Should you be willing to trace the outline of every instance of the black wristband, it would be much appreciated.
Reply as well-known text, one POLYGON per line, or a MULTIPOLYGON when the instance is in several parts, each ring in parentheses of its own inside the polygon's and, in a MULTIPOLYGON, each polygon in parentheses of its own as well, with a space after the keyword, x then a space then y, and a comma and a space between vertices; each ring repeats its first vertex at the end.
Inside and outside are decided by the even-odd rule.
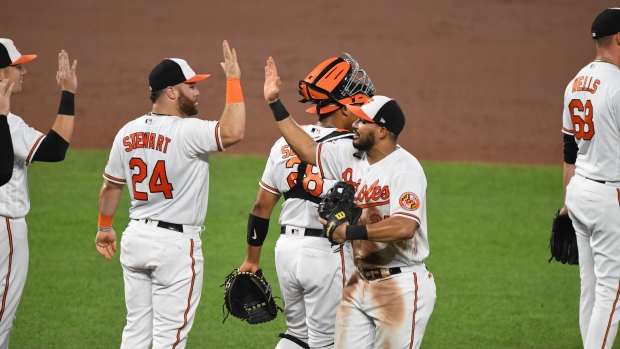
POLYGON ((366 225, 349 225, 347 226, 346 227, 346 240, 368 240, 368 236, 367 227, 366 225))
POLYGON ((274 102, 269 104, 269 106, 271 109, 273 113, 276 120, 277 121, 281 121, 289 117, 290 115, 284 106, 280 99, 279 99, 274 102))
POLYGON ((267 235, 269 226, 269 219, 262 218, 254 215, 250 213, 249 215, 247 227, 247 243, 252 246, 262 246, 267 235))
POLYGON ((58 111, 58 114, 65 115, 74 115, 75 113, 74 98, 75 94, 68 91, 64 91, 64 89, 62 92, 60 104, 58 111))

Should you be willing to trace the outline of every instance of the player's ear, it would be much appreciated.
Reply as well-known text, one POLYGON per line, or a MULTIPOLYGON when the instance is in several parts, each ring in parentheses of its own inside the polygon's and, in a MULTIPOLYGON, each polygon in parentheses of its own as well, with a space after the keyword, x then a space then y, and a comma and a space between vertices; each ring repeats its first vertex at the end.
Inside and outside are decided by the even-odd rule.
POLYGON ((176 89, 172 86, 168 86, 165 91, 166 95, 169 99, 176 99, 175 90, 176 89))

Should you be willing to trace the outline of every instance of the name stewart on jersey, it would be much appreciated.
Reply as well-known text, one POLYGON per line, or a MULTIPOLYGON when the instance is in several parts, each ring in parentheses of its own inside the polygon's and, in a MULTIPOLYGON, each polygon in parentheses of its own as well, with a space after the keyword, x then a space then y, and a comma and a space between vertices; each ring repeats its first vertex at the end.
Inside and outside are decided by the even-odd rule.
POLYGON ((165 153, 167 152, 168 146, 171 141, 171 139, 163 135, 159 135, 155 133, 147 132, 135 132, 123 138, 123 144, 125 147, 124 151, 129 152, 135 149, 143 148, 152 149, 165 153))
POLYGON ((572 88, 572 92, 583 91, 589 92, 593 94, 597 91, 598 86, 600 83, 600 79, 595 79, 589 76, 578 76, 573 82, 572 88))

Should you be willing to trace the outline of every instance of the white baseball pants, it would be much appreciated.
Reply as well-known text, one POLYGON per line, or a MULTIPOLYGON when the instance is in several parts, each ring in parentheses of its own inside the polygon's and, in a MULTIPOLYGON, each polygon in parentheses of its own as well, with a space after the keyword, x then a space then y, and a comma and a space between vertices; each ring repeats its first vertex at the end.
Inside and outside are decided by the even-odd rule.
MULTIPOLYGON (((339 253, 333 253, 337 246, 332 247, 328 239, 323 237, 307 237, 282 234, 276 243, 275 252, 276 268, 283 302, 287 328, 286 333, 308 343, 311 348, 330 348, 334 340, 334 323, 339 302, 342 294, 343 282, 348 281, 347 276, 343 274, 343 265, 345 270, 353 270, 353 261, 351 256, 349 243, 339 253), (345 259, 345 251, 348 251, 348 260, 345 259)), ((284 339, 280 342, 289 342, 284 339)))
POLYGON ((419 348, 428 322, 433 310, 436 299, 436 286, 432 275, 422 263, 415 266, 403 268, 401 273, 383 278, 369 281, 362 279, 358 272, 353 276, 350 283, 344 288, 336 319, 336 334, 335 349, 355 349, 371 347, 374 340, 374 348, 408 349, 419 348))
POLYGON ((10 334, 17 309, 20 301, 27 277, 29 261, 28 230, 26 222, 24 218, 13 219, 4 217, 0 217, 0 294, 1 298, 0 319, 0 348, 4 349, 8 348, 10 334))
POLYGON ((593 181, 576 174, 567 186, 566 203, 577 234, 577 239, 579 254, 579 263, 581 283, 580 313, 579 322, 584 348, 612 348, 617 332, 620 313, 620 189, 613 186, 593 181))
POLYGON ((201 248, 200 228, 185 226, 183 233, 157 227, 157 221, 151 221, 147 224, 142 221, 132 221, 122 235, 120 260, 123 268, 125 287, 125 296, 127 311, 127 323, 123 331, 121 349, 148 349, 152 341, 152 349, 176 349, 185 348, 188 334, 192 326, 200 298, 203 280, 203 267, 204 261, 201 248))

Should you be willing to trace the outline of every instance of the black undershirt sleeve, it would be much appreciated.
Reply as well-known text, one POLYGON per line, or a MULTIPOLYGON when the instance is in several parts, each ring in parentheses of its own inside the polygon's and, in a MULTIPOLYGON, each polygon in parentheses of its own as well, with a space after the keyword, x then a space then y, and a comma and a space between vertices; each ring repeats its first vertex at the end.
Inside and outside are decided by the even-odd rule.
POLYGON ((64 160, 66 152, 69 146, 69 143, 52 129, 51 128, 47 135, 43 140, 40 145, 33 157, 33 161, 52 162, 58 162, 64 160))
POLYGON ((568 164, 575 164, 577 156, 578 151, 578 147, 577 144, 573 135, 565 134, 564 135, 564 162, 568 164))
POLYGON ((14 153, 10 131, 6 115, 0 115, 0 186, 4 185, 11 179, 13 170, 14 158, 14 153))

